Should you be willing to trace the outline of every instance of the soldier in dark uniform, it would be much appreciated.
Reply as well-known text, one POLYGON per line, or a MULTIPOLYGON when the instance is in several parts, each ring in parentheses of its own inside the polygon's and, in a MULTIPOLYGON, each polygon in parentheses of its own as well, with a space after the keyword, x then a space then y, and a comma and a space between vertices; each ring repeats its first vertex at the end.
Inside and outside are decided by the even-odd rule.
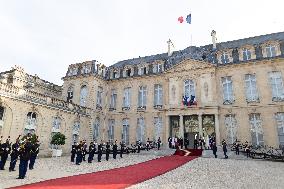
POLYGON ((122 158, 122 155, 124 151, 124 143, 122 142, 120 142, 120 158, 122 158))
POLYGON ((198 143, 197 139, 194 139, 194 149, 197 149, 198 147, 198 143))
POLYGON ((34 144, 32 144, 31 154, 30 159, 29 168, 31 171, 34 167, 35 161, 37 156, 39 152, 39 148, 40 144, 37 142, 40 142, 38 141, 34 144))
POLYGON ((215 142, 213 142, 212 145, 212 150, 215 157, 216 159, 217 157, 217 147, 215 142))
POLYGON ((149 151, 150 147, 150 139, 148 137, 146 144, 146 150, 149 151))
POLYGON ((20 152, 19 150, 20 158, 19 171, 19 175, 18 179, 24 179, 27 171, 28 163, 28 162, 30 158, 32 145, 31 144, 30 138, 27 138, 25 142, 22 144, 20 144, 20 152))
POLYGON ((71 148, 71 162, 74 162, 75 156, 76 154, 77 144, 75 141, 71 148))
POLYGON ((11 159, 10 164, 9 171, 15 171, 15 167, 19 154, 19 136, 18 138, 14 144, 12 146, 12 150, 11 155, 10 153, 11 159))
POLYGON ((102 153, 103 147, 101 142, 98 146, 98 162, 101 162, 102 153))
POLYGON ((91 142, 89 148, 89 154, 88 159, 88 163, 92 163, 92 162, 95 152, 96 148, 95 150, 95 146, 93 142, 91 142))
POLYGON ((80 143, 77 147, 76 152, 76 165, 80 165, 80 164, 82 161, 82 151, 83 145, 81 140, 80 143))
POLYGON ((237 155, 239 155, 239 152, 240 144, 236 138, 235 146, 236 154, 237 155))
POLYGON ((113 159, 116 159, 117 153, 117 141, 115 141, 115 143, 113 145, 113 159))
POLYGON ((5 143, 4 142, 1 146, 2 151, 1 158, 0 170, 4 170, 4 169, 6 162, 11 150, 11 146, 9 142, 10 137, 9 136, 5 143))
POLYGON ((161 140, 159 136, 157 143, 158 150, 160 150, 161 140))
POLYGON ((227 153, 227 145, 225 140, 222 141, 223 150, 225 158, 226 160, 228 158, 227 153))
POLYGON ((108 141, 106 144, 106 158, 107 162, 109 159, 110 149, 110 145, 108 141))
POLYGON ((85 139, 83 142, 82 156, 82 160, 85 161, 86 161, 85 157, 87 153, 87 144, 85 139))

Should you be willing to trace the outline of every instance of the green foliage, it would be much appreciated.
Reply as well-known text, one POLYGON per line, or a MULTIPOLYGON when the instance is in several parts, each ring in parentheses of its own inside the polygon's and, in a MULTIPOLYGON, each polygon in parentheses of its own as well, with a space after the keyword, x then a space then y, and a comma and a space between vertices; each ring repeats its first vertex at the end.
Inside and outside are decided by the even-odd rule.
POLYGON ((64 145, 65 143, 66 138, 65 135, 59 132, 55 134, 52 136, 51 144, 54 145, 64 145))
MULTIPOLYGON (((35 144, 36 143, 38 139, 36 135, 37 134, 31 134, 30 137, 31 139, 30 140, 32 144, 35 144)), ((26 135, 22 137, 21 141, 23 141, 27 139, 28 137, 28 135, 26 135)))

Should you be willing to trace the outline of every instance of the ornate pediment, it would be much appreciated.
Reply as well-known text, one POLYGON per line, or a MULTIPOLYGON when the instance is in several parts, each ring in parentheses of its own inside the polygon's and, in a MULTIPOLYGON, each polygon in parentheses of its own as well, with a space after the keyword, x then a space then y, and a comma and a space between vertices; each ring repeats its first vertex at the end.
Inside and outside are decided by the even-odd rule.
POLYGON ((166 73, 170 73, 181 72, 186 71, 184 72, 191 70, 204 69, 209 68, 213 68, 216 66, 212 64, 207 62, 198 61, 194 60, 188 59, 186 60, 185 60, 176 65, 173 66, 173 67, 166 71, 166 73))

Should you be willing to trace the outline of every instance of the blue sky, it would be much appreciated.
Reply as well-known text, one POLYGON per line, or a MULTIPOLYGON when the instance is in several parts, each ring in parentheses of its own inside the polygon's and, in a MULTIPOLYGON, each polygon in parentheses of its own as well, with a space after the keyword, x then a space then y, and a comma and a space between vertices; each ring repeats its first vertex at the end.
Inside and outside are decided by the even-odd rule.
POLYGON ((236 1, 222 0, 175 0, 87 0, 24 0, 0 0, 0 71, 5 71, 16 65, 22 66, 27 73, 35 74, 44 79, 57 84, 62 84, 61 78, 65 75, 68 65, 89 60, 98 60, 106 65, 110 65, 120 60, 166 52, 168 47, 166 41, 170 38, 173 42, 177 51, 191 45, 199 46, 211 43, 210 33, 212 29, 216 30, 218 42, 220 42, 276 32, 284 31, 284 13, 283 8, 284 4, 283 0, 272 0, 268 1, 260 0, 240 0, 236 1), (185 16, 190 13, 192 14, 192 24, 180 24, 177 20, 179 16, 185 16))

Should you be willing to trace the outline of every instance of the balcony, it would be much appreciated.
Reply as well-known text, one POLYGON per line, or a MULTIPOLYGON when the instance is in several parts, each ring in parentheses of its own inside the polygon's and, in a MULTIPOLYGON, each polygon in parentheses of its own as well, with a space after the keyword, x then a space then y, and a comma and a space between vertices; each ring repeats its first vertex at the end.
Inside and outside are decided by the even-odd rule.
POLYGON ((115 107, 111 107, 110 106, 109 111, 115 111, 117 109, 115 107))
POLYGON ((154 109, 163 109, 163 105, 154 105, 154 109))
POLYGON ((125 111, 130 110, 130 106, 128 107, 122 107, 122 111, 125 111))
POLYGON ((139 106, 138 108, 137 106, 137 111, 145 111, 146 110, 146 106, 139 106))
POLYGON ((102 110, 102 106, 98 104, 96 106, 96 110, 102 110))

